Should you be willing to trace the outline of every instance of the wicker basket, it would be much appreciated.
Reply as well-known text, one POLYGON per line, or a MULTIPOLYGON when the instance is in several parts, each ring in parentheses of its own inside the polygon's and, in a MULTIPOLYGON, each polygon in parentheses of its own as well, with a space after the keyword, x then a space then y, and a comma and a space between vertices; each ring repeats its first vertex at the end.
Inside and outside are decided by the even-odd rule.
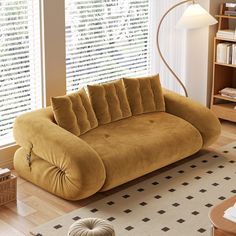
POLYGON ((11 174, 10 178, 4 181, 0 182, 0 206, 12 201, 15 201, 16 199, 17 181, 17 180, 16 176, 12 175, 11 174))

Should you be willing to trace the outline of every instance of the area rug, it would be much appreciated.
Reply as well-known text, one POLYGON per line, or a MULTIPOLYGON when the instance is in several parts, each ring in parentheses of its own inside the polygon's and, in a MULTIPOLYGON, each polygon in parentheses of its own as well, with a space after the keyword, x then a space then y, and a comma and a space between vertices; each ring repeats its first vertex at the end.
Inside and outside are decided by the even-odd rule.
POLYGON ((38 236, 65 236, 70 225, 77 220, 82 218, 93 217, 107 219, 114 226, 117 236, 196 236, 198 235, 211 236, 211 225, 208 216, 209 211, 213 206, 230 197, 236 194, 236 142, 235 142, 220 149, 213 153, 208 153, 193 159, 191 158, 185 162, 166 171, 157 174, 141 182, 86 206, 33 229, 31 233, 38 236))

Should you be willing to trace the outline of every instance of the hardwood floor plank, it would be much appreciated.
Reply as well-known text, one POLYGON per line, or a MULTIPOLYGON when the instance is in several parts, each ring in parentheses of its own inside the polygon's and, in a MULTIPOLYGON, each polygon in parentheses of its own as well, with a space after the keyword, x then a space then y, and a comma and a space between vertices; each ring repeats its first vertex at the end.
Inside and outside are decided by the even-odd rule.
POLYGON ((42 210, 43 211, 38 211, 35 213, 29 216, 26 216, 25 218, 34 224, 37 225, 43 224, 47 222, 60 216, 62 215, 57 214, 54 212, 50 212, 42 210))
MULTIPOLYGON (((43 212, 51 218, 51 216, 59 216, 65 213, 65 211, 63 211, 57 208, 52 206, 48 203, 44 201, 39 197, 35 196, 31 196, 23 200, 23 202, 35 210, 36 214, 38 212, 43 212)), ((33 214, 35 214, 34 212, 33 214)))
POLYGON ((25 235, 21 233, 11 226, 5 223, 4 221, 0 220, 0 235, 3 236, 3 235, 8 236, 23 236, 25 235))
MULTIPOLYGON (((28 235, 29 233, 29 229, 30 229, 36 226, 38 224, 35 224, 27 220, 26 218, 19 215, 14 212, 10 209, 5 206, 1 206, 0 209, 0 220, 4 222, 12 227, 17 231, 18 231, 24 235, 28 235)), ((1 231, 2 232, 2 228, 0 228, 0 233, 1 231)), ((5 235, 8 236, 8 234, 5 235)), ((0 234, 1 235, 3 233, 0 234)))
POLYGON ((5 205, 6 207, 10 209, 17 214, 21 216, 25 217, 32 214, 36 212, 36 210, 32 208, 27 204, 26 204, 23 202, 19 200, 17 200, 17 203, 13 202, 11 202, 5 205))

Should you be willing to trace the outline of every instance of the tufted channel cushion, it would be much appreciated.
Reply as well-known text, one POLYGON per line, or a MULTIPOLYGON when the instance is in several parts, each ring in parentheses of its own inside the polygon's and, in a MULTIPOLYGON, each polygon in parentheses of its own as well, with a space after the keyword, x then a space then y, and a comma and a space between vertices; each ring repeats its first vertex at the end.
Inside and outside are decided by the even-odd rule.
POLYGON ((99 124, 105 124, 125 118, 126 118, 131 116, 131 112, 125 91, 125 89, 122 80, 119 80, 114 82, 98 85, 88 85, 88 90, 90 97, 91 102, 97 118, 99 124))
POLYGON ((82 89, 77 92, 69 94, 69 95, 54 97, 51 98, 51 104, 53 108, 54 117, 58 125, 70 132, 78 136, 98 126, 98 123, 95 114, 91 105, 88 97, 84 89, 82 89))
POLYGON ((159 77, 159 75, 155 75, 155 76, 146 77, 142 78, 125 78, 123 79, 130 107, 133 115, 137 115, 150 112, 161 111, 165 111, 165 104, 159 77))

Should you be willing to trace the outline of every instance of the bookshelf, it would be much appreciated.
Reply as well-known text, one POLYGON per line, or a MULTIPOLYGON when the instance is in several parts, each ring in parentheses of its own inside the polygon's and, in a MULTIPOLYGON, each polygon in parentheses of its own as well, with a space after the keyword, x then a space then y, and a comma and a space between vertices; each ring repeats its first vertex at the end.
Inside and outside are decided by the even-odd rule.
MULTIPOLYGON (((217 62, 217 45, 220 43, 231 43, 236 44, 236 39, 226 39, 222 37, 217 37, 217 35, 214 39, 214 51, 213 74, 212 89, 211 104, 211 108, 216 115, 220 118, 234 122, 236 122, 236 99, 229 97, 222 96, 219 91, 227 87, 232 88, 236 88, 236 64, 232 64, 222 63, 217 62)), ((220 14, 215 16, 218 18, 218 30, 224 30, 229 29, 233 25, 235 28, 236 22, 236 16, 224 15, 226 9, 225 4, 221 4, 220 9, 220 14)))

